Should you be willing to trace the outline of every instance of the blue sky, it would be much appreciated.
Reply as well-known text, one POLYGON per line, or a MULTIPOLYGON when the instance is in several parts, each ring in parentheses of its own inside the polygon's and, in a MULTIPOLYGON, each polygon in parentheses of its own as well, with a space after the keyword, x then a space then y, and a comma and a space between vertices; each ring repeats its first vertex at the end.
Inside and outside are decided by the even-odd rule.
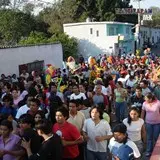
MULTIPOLYGON (((140 4, 141 4, 141 8, 148 8, 152 6, 155 6, 160 7, 160 0, 142 0, 140 4)), ((138 2, 134 2, 134 0, 131 0, 131 4, 136 8, 138 8, 138 2)))

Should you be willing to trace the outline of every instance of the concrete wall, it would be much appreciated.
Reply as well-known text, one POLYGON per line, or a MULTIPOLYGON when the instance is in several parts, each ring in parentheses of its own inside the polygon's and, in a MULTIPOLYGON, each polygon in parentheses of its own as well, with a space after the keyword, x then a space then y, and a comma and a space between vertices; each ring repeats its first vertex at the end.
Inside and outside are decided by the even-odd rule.
POLYGON ((9 75, 14 74, 14 73, 18 75, 19 73, 19 69, 18 67, 19 65, 29 63, 38 60, 38 61, 43 60, 44 60, 45 65, 47 64, 51 64, 57 67, 60 67, 60 69, 63 65, 63 56, 62 45, 57 43, 58 44, 55 44, 32 46, 23 47, 11 48, 0 49, 0 74, 4 73, 5 75, 9 75))

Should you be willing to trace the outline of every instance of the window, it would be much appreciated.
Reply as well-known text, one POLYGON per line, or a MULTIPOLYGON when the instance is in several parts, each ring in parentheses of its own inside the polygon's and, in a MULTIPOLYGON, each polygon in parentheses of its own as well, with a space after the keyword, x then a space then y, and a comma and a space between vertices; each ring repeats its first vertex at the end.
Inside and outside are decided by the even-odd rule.
POLYGON ((118 33, 118 28, 116 28, 116 35, 120 33, 118 33))
POLYGON ((44 61, 35 61, 30 63, 19 65, 19 72, 21 75, 22 71, 23 70, 25 69, 27 72, 31 73, 34 69, 35 72, 35 70, 39 72, 43 71, 44 65, 44 61))
POLYGON ((115 28, 111 27, 109 29, 109 36, 113 36, 114 34, 114 29, 115 28))
POLYGON ((90 34, 93 34, 93 28, 90 28, 90 34))
POLYGON ((154 37, 152 35, 152 43, 154 43, 154 37))
POLYGON ((99 36, 99 31, 97 29, 96 34, 98 38, 99 36))
POLYGON ((129 27, 126 27, 126 34, 130 34, 130 32, 129 27))

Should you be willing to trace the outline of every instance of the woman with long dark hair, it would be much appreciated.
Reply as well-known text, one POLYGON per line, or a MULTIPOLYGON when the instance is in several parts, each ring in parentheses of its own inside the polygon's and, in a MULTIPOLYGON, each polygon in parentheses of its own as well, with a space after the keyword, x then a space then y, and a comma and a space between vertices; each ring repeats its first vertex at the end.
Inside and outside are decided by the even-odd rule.
POLYGON ((128 118, 124 119, 123 122, 127 128, 128 139, 129 137, 130 139, 131 140, 136 144, 138 148, 141 153, 143 152, 143 141, 145 144, 146 140, 146 134, 144 124, 144 120, 140 118, 139 119, 140 113, 139 108, 135 107, 132 107, 129 112, 128 118))
POLYGON ((117 87, 114 91, 115 100, 116 116, 118 122, 124 121, 122 120, 125 118, 125 114, 127 106, 126 101, 127 93, 126 89, 123 88, 123 83, 120 81, 117 82, 117 87))
POLYGON ((148 93, 145 97, 145 102, 144 102, 142 107, 141 118, 144 119, 145 119, 146 125, 147 141, 146 151, 146 155, 148 158, 151 154, 153 150, 155 142, 156 142, 160 133, 160 101, 156 99, 154 95, 152 93, 148 93))

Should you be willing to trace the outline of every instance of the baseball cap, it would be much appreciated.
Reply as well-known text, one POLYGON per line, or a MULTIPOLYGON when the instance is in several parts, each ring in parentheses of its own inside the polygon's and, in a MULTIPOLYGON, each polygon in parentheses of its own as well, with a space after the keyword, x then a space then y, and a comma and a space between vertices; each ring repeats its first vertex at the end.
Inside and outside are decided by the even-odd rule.
POLYGON ((134 160, 134 156, 133 149, 127 145, 125 144, 123 144, 123 145, 119 147, 117 154, 117 157, 121 160, 134 160))

